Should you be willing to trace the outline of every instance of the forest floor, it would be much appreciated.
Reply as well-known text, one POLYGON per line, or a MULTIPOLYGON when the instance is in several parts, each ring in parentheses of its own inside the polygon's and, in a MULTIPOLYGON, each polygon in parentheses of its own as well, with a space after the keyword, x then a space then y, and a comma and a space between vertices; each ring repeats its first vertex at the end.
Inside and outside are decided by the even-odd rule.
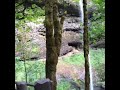
MULTIPOLYGON (((79 89, 80 87, 84 88, 84 78, 85 74, 84 61, 84 57, 83 50, 79 50, 73 49, 74 50, 70 52, 63 56, 59 57, 59 60, 57 65, 57 69, 56 76, 58 83, 58 90, 81 90, 79 89)), ((96 50, 90 49, 91 60, 93 76, 94 77, 93 80, 95 86, 98 82, 100 78, 104 76, 104 66, 102 66, 106 63, 104 63, 105 59, 104 54, 104 49, 98 49, 96 50), (100 77, 99 75, 101 75, 102 76, 100 77)), ((45 78, 45 59, 40 60, 30 61, 26 61, 27 70, 28 76, 28 82, 33 83, 40 78, 40 79, 45 78)), ((26 78, 22 78, 24 77, 24 68, 23 63, 19 61, 19 62, 16 63, 16 68, 15 66, 16 74, 16 80, 21 81, 22 79, 22 81, 26 78)), ((97 89, 100 90, 102 89, 97 89)))
MULTIPOLYGON (((74 50, 61 57, 59 57, 59 61, 57 67, 57 78, 58 82, 66 80, 66 82, 69 82, 71 86, 71 88, 73 88, 74 89, 75 87, 75 90, 81 90, 79 89, 80 87, 84 88, 84 82, 85 74, 84 61, 83 50, 79 50, 73 49, 74 50)), ((104 76, 102 72, 104 72, 104 67, 103 65, 105 64, 104 61, 104 56, 102 56, 104 53, 100 51, 98 50, 100 49, 96 50, 92 49, 92 52, 90 51, 91 58, 92 72, 94 78, 93 79, 94 86, 94 90, 105 90, 103 89, 95 86, 98 86, 99 81, 102 76, 104 76), (102 68, 100 68, 100 69, 99 72, 97 68, 101 66, 99 65, 102 65, 102 68), (99 75, 101 72, 101 77, 99 77, 99 75), (98 54, 101 53, 101 54, 102 55, 98 54), (96 60, 97 59, 99 60, 96 60), (95 60, 97 61, 94 61, 95 60)), ((101 85, 105 85, 103 83, 103 81, 101 85)), ((69 89, 71 90, 73 89, 69 89)))

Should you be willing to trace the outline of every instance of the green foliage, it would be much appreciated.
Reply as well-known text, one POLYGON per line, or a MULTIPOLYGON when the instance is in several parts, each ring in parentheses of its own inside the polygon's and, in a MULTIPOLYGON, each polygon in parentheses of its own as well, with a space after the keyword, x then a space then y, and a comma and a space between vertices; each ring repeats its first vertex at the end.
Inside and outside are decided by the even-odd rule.
MULTIPOLYGON (((91 66, 96 70, 97 74, 97 75, 99 78, 98 82, 99 81, 104 81, 105 79, 105 67, 104 69, 105 65, 104 67, 105 63, 105 49, 98 49, 96 50, 90 50, 90 60, 92 65, 91 66)), ((84 67, 84 61, 85 63, 84 58, 83 51, 81 54, 77 54, 73 55, 70 57, 64 58, 64 62, 67 64, 76 65, 74 66, 84 67)))
POLYGON ((19 81, 23 81, 21 80, 25 81, 25 76, 24 63, 19 61, 20 59, 20 57, 16 57, 15 60, 15 80, 19 81))
POLYGON ((98 81, 105 81, 105 49, 99 49, 97 50, 90 50, 91 60, 91 61, 93 68, 95 68, 97 72, 97 77, 98 75, 99 79, 98 81))
MULTIPOLYGON (((105 65, 105 49, 101 49, 93 50, 90 49, 90 58, 92 66, 96 71, 97 73, 98 78, 99 76, 99 80, 97 81, 101 81, 100 82, 105 80, 105 67, 104 69, 105 65)), ((45 62, 43 62, 39 60, 40 61, 26 61, 27 73, 28 78, 27 76, 27 78, 29 83, 33 83, 37 80, 40 79, 45 78, 45 62)), ((15 80, 18 81, 25 81, 25 77, 24 62, 18 60, 20 60, 20 57, 16 57, 15 60, 16 60, 15 63, 15 80)), ((83 52, 79 53, 81 54, 72 55, 71 57, 65 58, 63 58, 65 59, 61 62, 64 63, 76 66, 83 67, 84 67, 84 59, 83 52)), ((59 82, 58 80, 57 90, 75 90, 70 88, 70 83, 68 81, 64 80, 60 80, 59 82)), ((75 82, 77 82, 76 80, 75 82)))
POLYGON ((31 6, 35 9, 28 8, 28 10, 27 8, 25 14, 27 14, 25 18, 29 20, 30 21, 32 21, 37 18, 41 16, 45 16, 45 10, 40 8, 41 7, 37 7, 36 5, 31 6))
POLYGON ((69 90, 70 88, 70 83, 69 82, 65 80, 60 80, 62 81, 59 81, 57 86, 57 90, 69 90))
POLYGON ((32 42, 30 41, 34 38, 30 36, 32 35, 29 33, 30 32, 25 29, 20 29, 21 28, 20 26, 18 31, 17 30, 17 35, 15 37, 16 42, 15 43, 15 50, 16 52, 20 52, 21 54, 21 58, 28 59, 35 56, 39 56, 40 50, 40 48, 38 44, 32 42))
POLYGON ((64 58, 64 62, 67 63, 71 64, 71 65, 84 66, 84 57, 83 53, 79 54, 75 54, 70 57, 68 57, 64 58), (78 62, 79 62, 79 63, 78 64, 78 62))
POLYGON ((42 21, 43 22, 37 20, 40 19, 44 19, 45 13, 45 12, 44 8, 41 8, 37 6, 34 4, 33 3, 32 7, 27 8, 24 12, 24 16, 22 11, 21 13, 18 11, 21 11, 24 9, 20 9, 24 7, 22 5, 17 8, 16 7, 15 20, 15 27, 19 29, 20 28, 26 27, 25 23, 28 22, 42 23, 44 22, 42 21), (22 18, 24 19, 19 19, 22 18))
MULTIPOLYGON (((27 73, 28 78, 27 76, 27 78, 29 83, 33 83, 39 79, 45 78, 45 64, 43 62, 37 61, 26 61, 27 73)), ((24 62, 20 61, 16 61, 18 60, 16 58, 15 67, 15 80, 18 81, 25 81, 25 75, 24 66, 24 62)))
POLYGON ((92 22, 91 26, 90 30, 91 29, 89 32, 89 38, 91 42, 91 43, 95 43, 100 40, 105 38, 105 25, 104 21, 99 21, 101 20, 93 22, 92 22))
MULTIPOLYGON (((90 21, 91 22, 89 34, 89 38, 91 42, 91 43, 95 43, 95 42, 105 38, 105 1, 103 0, 93 0, 94 7, 96 7, 96 9, 93 13, 93 16, 90 21)), ((92 7, 91 5, 89 8, 92 7)))
POLYGON ((77 3, 81 0, 72 0, 73 2, 77 2, 77 3))

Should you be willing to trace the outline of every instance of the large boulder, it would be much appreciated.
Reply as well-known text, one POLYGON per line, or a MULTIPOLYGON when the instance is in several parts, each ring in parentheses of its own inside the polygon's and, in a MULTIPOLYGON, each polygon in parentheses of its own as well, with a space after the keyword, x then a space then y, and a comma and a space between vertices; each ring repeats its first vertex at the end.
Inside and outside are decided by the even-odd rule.
POLYGON ((71 41, 73 42, 68 42, 68 45, 76 48, 77 49, 83 48, 81 47, 83 46, 82 42, 78 41, 71 41))

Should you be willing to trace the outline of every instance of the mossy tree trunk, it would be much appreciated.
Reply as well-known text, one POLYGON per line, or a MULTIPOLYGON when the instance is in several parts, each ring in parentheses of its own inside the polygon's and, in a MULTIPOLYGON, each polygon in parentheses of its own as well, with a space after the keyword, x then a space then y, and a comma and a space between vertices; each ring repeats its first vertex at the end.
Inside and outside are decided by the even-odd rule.
POLYGON ((89 64, 89 55, 88 57, 89 53, 89 44, 88 31, 88 17, 87 4, 87 0, 83 0, 83 4, 84 14, 84 51, 85 65, 85 90, 90 90, 90 77, 89 64))
POLYGON ((48 78, 53 81, 52 86, 52 90, 56 90, 57 83, 56 78, 56 69, 58 61, 58 57, 60 53, 61 44, 62 34, 62 28, 64 20, 64 17, 61 18, 61 20, 59 20, 58 13, 58 4, 57 6, 58 1, 56 0, 46 0, 45 9, 45 19, 46 35, 46 78, 48 78))

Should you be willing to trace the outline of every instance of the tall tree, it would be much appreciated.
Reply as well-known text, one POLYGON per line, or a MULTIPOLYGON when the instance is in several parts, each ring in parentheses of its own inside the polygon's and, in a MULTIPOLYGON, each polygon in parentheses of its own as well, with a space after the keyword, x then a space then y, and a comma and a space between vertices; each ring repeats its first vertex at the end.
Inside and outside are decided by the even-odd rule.
POLYGON ((62 34, 62 28, 64 20, 64 16, 63 15, 59 21, 58 12, 58 1, 56 0, 46 0, 45 7, 45 19, 46 35, 46 78, 48 78, 53 81, 52 86, 52 90, 56 90, 57 83, 56 80, 56 68, 58 61, 58 57, 60 53, 61 42, 62 34))
POLYGON ((15 4, 16 9, 15 13, 22 13, 23 15, 23 17, 18 19, 24 19, 25 15, 25 11, 28 7, 32 7, 33 4, 38 5, 36 6, 43 7, 45 4, 45 24, 44 22, 46 29, 46 78, 48 78, 53 81, 52 86, 52 90, 56 90, 56 84, 57 86, 56 77, 56 68, 58 61, 58 57, 60 53, 61 44, 62 32, 63 23, 65 18, 63 17, 65 16, 61 16, 61 19, 59 19, 58 14, 58 4, 59 6, 58 0, 31 0, 33 1, 29 0, 15 0, 16 6, 15 4), (21 8, 22 7, 23 7, 22 11, 21 8), (20 5, 21 7, 19 7, 20 5))
POLYGON ((89 45, 88 32, 88 17, 87 4, 87 0, 83 0, 83 4, 84 14, 84 51, 85 65, 85 90, 90 90, 90 77, 89 64, 89 56, 88 58, 89 52, 89 45))

